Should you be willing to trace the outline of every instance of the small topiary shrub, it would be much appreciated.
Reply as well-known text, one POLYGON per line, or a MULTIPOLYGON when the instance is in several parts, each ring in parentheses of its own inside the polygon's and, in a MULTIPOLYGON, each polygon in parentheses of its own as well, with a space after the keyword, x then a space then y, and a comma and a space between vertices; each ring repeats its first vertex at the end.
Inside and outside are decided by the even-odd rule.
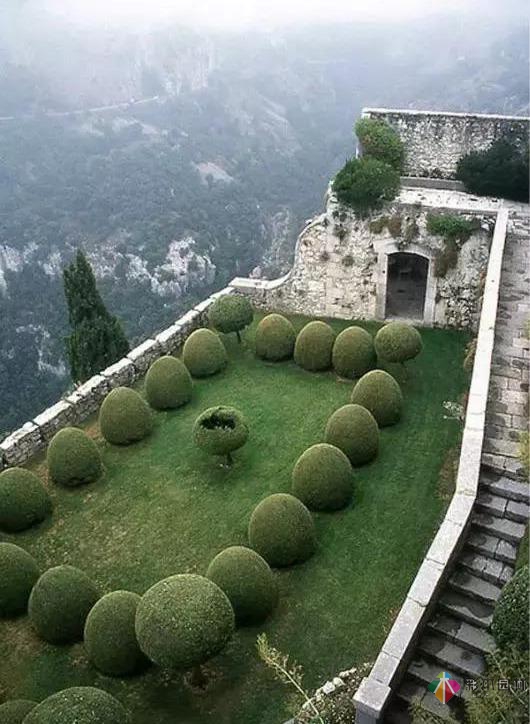
POLYGON ((92 687, 73 687, 58 692, 50 696, 31 710, 24 720, 24 724, 129 724, 130 720, 129 714, 118 700, 103 690, 92 687))
POLYGON ((469 192, 480 195, 489 195, 528 203, 529 197, 529 175, 528 142, 521 144, 515 143, 508 137, 493 142, 489 149, 478 151, 473 151, 460 159, 457 165, 456 177, 463 182, 469 192))
POLYGON ((404 159, 404 145, 396 131, 386 122, 383 120, 371 118, 360 118, 355 125, 355 132, 360 142, 362 150, 363 156, 370 156, 374 158, 387 163, 398 171, 402 171, 404 159))
POLYGON ((492 626, 492 632, 498 646, 502 648, 514 646, 523 651, 529 650, 529 633, 528 618, 530 589, 529 588, 529 566, 527 565, 519 569, 511 580, 505 585, 497 602, 494 612, 492 626))
POLYGON ((279 567, 286 566, 305 561, 314 553, 316 546, 316 536, 314 524, 311 514, 304 504, 292 495, 280 493, 268 496, 257 505, 252 514, 249 522, 248 535, 250 544, 270 565, 279 567))
POLYGON ((10 617, 24 612, 32 589, 39 576, 39 570, 36 562, 32 556, 20 547, 9 543, 0 543, 0 617, 10 617))
POLYGON ((403 396, 399 385, 390 374, 382 370, 372 370, 364 375, 355 385, 351 397, 351 402, 362 406, 371 412, 380 427, 395 424, 400 419, 403 405, 403 396))
POLYGON ((95 481, 101 474, 102 470, 101 456, 95 442, 91 439, 79 428, 67 427, 58 431, 50 441, 47 452, 47 462, 49 474, 53 481, 64 486, 71 487, 95 481))
POLYGON ((37 702, 20 699, 18 700, 10 700, 0 705, 0 724, 23 724, 24 721, 27 714, 37 706, 37 702))
POLYGON ((299 333, 296 339, 294 351, 294 359, 297 364, 303 368, 310 371, 319 371, 328 369, 331 365, 332 351, 335 338, 333 330, 327 323, 319 321, 313 321, 306 324, 299 333))
POLYGON ((333 511, 345 507, 351 500, 353 493, 353 473, 350 462, 343 451, 331 444, 321 443, 310 447, 299 457, 294 467, 292 475, 292 493, 306 505, 309 509, 317 511, 333 511))
POLYGON ((184 345, 183 352, 183 361, 186 366, 193 377, 201 378, 209 376, 218 372, 226 366, 228 359, 225 347, 222 341, 218 335, 210 330, 206 329, 198 329, 191 334, 187 339, 184 345))
POLYGON ((290 320, 279 314, 269 314, 260 321, 256 329, 255 342, 255 348, 257 356, 265 360, 272 361, 279 361, 291 358, 294 350, 296 335, 294 328, 290 320))
POLYGON ((376 361, 376 357, 373 340, 370 334, 365 330, 356 326, 351 326, 339 333, 334 343, 332 353, 332 362, 334 370, 339 376, 347 378, 354 378, 359 377, 375 366, 376 361))
POLYGON ((144 666, 148 662, 138 646, 135 631, 135 618, 140 596, 132 592, 120 590, 108 594, 99 599, 90 611, 86 619, 84 630, 84 644, 89 658, 93 665, 103 673, 109 676, 123 676, 133 674, 144 666))
POLYGON ((233 407, 219 406, 206 409, 198 418, 194 425, 193 434, 196 445, 210 454, 226 456, 227 463, 231 465, 233 461, 231 453, 244 445, 248 438, 249 430, 247 422, 240 412, 233 407))
POLYGON ((340 203, 351 206, 359 216, 364 217, 372 210, 380 209, 385 202, 394 199, 400 189, 400 179, 399 172, 389 164, 371 157, 367 156, 360 158, 355 158, 348 160, 343 168, 337 174, 333 182, 332 189, 340 203))
POLYGON ((145 377, 145 391, 148 402, 154 409, 161 410, 178 408, 190 401, 192 394, 192 378, 187 368, 182 361, 172 356, 163 356, 155 361, 150 367, 145 377))
POLYGON ((52 508, 51 499, 38 477, 29 471, 22 468, 15 467, 4 470, 0 475, 0 528, 8 532, 18 532, 26 529, 37 523, 41 522, 50 515, 52 508))
POLYGON ((408 360, 415 358, 422 350, 423 346, 420 333, 411 325, 403 322, 396 321, 388 323, 378 330, 374 342, 376 351, 379 358, 387 362, 403 363, 408 360))
POLYGON ((38 580, 33 589, 29 598, 28 609, 29 618, 38 635, 44 640, 51 643, 60 643, 81 640, 87 615, 98 599, 98 592, 91 580, 84 572, 74 567, 66 565, 61 565, 47 570, 38 580))
POLYGON ((244 328, 252 323, 254 312, 249 299, 241 294, 231 294, 217 298, 208 311, 208 318, 211 325, 218 331, 224 333, 230 333, 235 332, 237 336, 238 342, 241 342, 241 332, 244 328))
POLYGON ((213 559, 208 568, 206 576, 221 588, 231 602, 238 624, 262 622, 271 612, 277 604, 278 596, 278 587, 273 574, 267 562, 257 553, 249 548, 240 546, 232 546, 222 551, 213 559))
POLYGON ((153 425, 153 418, 150 409, 139 393, 128 387, 117 387, 107 395, 101 406, 99 416, 99 423, 101 434, 109 443, 117 445, 127 445, 143 439, 151 433, 153 425))
POLYGON ((325 429, 325 438, 326 442, 340 449, 347 457, 352 465, 362 465, 374 459, 377 454, 379 446, 379 428, 374 416, 364 407, 358 404, 349 404, 341 407, 330 416, 325 429))

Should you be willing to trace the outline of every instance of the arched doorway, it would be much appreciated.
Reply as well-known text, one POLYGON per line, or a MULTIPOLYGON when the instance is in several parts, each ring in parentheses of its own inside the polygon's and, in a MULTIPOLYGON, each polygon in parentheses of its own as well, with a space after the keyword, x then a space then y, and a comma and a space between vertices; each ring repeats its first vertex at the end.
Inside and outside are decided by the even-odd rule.
POLYGON ((397 252, 388 254, 385 317, 400 317, 410 319, 423 320, 429 267, 429 260, 425 257, 417 254, 405 252, 397 252))

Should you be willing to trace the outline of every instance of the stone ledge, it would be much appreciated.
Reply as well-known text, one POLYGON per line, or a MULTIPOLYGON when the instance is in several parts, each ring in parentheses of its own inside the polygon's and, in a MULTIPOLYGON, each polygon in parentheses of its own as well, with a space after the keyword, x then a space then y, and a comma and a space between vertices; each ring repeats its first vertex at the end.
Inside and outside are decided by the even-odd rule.
POLYGON ((74 406, 76 413, 76 422, 81 422, 98 409, 99 405, 110 390, 108 379, 100 374, 94 376, 80 386, 65 398, 67 402, 74 406))
POLYGON ((6 438, 0 444, 0 455, 6 467, 19 465, 27 461, 33 454, 44 446, 44 441, 41 435, 40 429, 35 423, 30 421, 25 424, 6 438))
POLYGON ((169 354, 176 351, 182 343, 184 336, 183 328, 177 321, 176 323, 156 335, 155 339, 160 346, 164 354, 169 354))
POLYGON ((65 400, 61 400, 51 406, 34 418, 33 423, 40 429, 42 440, 47 443, 60 428, 67 426, 75 422, 76 416, 76 412, 72 404, 65 400))
POLYGON ((109 388, 114 388, 118 386, 128 386, 132 384, 136 377, 136 368, 132 361, 127 357, 121 359, 101 372, 101 375, 108 380, 109 388))
POLYGON ((374 679, 367 677, 362 681, 353 699, 356 707, 356 724, 371 724, 376 721, 381 716, 388 701, 391 691, 389 687, 374 679))
POLYGON ((130 360, 134 365, 138 377, 142 376, 147 370, 152 362, 161 355, 162 350, 158 342, 154 339, 147 339, 141 344, 129 352, 126 358, 130 360))

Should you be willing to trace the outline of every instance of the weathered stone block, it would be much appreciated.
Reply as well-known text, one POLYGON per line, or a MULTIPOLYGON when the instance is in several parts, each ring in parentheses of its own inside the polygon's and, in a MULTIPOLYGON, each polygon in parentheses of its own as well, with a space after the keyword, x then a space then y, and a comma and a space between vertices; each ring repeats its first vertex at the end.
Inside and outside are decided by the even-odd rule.
POLYGON ((98 409, 102 401, 110 390, 108 379, 102 375, 95 375, 76 389, 73 393, 66 397, 66 401, 72 405, 75 409, 76 414, 75 418, 77 422, 81 422, 98 409))
POLYGON ((107 368, 101 372, 101 375, 106 378, 110 389, 120 386, 129 386, 133 383, 137 376, 137 372, 134 364, 129 358, 125 357, 107 368))
POLYGON ((410 589, 407 598, 417 602, 422 606, 427 606, 433 598, 440 584, 445 567, 432 560, 425 559, 422 564, 410 589))
POLYGON ((407 653, 418 635, 426 613, 425 605, 411 598, 409 593, 396 619, 388 636, 383 645, 382 650, 387 654, 401 660, 407 653))
POLYGON ((40 430, 43 441, 47 442, 54 436, 57 431, 63 427, 74 424, 76 417, 76 412, 73 406, 65 400, 61 400, 54 405, 48 408, 32 420, 40 430))
POLYGON ((170 354, 177 351, 182 344, 183 343, 184 335, 182 326, 178 322, 159 333, 155 338, 158 343, 165 354, 170 354))
POLYGON ((461 541, 463 533, 465 529, 463 525, 448 520, 444 520, 437 533, 425 557, 442 565, 446 565, 451 560, 461 541))
POLYGON ((128 353, 127 358, 132 361, 139 377, 143 375, 147 370, 152 362, 162 355, 162 349, 159 343, 153 339, 149 339, 128 353))
POLYGON ((4 439, 0 446, 0 456, 4 461, 7 466, 14 466, 21 465, 29 459, 40 449, 44 446, 44 441, 41 435, 40 428, 33 422, 27 422, 20 428, 4 439))
POLYGON ((182 332, 184 341, 193 331, 203 326, 200 317, 200 313, 193 309, 188 312, 182 317, 178 319, 176 323, 181 327, 182 332))
POLYGON ((354 701, 356 708, 356 724, 375 724, 379 721, 388 702, 391 694, 391 689, 387 686, 370 677, 365 677, 354 696, 354 701))

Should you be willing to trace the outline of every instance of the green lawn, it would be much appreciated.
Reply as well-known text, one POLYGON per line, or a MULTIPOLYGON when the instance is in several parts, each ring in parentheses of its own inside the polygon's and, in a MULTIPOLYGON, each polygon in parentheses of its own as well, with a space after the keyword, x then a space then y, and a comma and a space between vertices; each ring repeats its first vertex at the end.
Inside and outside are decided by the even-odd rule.
MULTIPOLYGON (((459 442, 459 423, 444 418, 443 402, 459 400, 468 383, 461 367, 467 335, 453 331, 423 330, 424 352, 410 364, 406 378, 396 369, 405 395, 405 412, 399 425, 382 430, 380 453, 374 462, 357 470, 354 504, 342 512, 315 515, 319 545, 315 556, 304 564, 278 573, 281 603, 266 624, 238 630, 227 649, 208 665, 214 682, 204 695, 194 695, 184 687, 181 675, 171 675, 154 668, 130 680, 102 677, 87 663, 82 644, 58 648, 37 640, 26 617, 0 622, 0 698, 42 698, 66 686, 95 684, 116 695, 134 714, 134 724, 277 724, 286 718, 289 695, 256 658, 255 637, 263 630, 275 646, 293 655, 304 666, 306 686, 315 687, 340 670, 374 658, 416 572, 446 504, 438 493, 439 474, 449 449, 459 442)), ((246 524, 256 503, 272 492, 289 491, 291 470, 298 456, 310 445, 322 440, 326 420, 335 409, 348 402, 352 384, 337 379, 333 373, 309 373, 289 363, 267 364, 253 357, 253 327, 240 348, 233 339, 226 339, 230 361, 224 373, 195 383, 193 401, 182 410, 157 414, 153 436, 136 445, 118 449, 100 441, 106 472, 100 481, 81 489, 68 490, 50 486, 55 505, 54 516, 46 524, 24 533, 0 536, 29 550, 43 568, 64 563, 79 566, 95 579, 103 592, 124 588, 141 593, 160 579, 179 572, 204 572, 210 560, 225 546, 246 543, 246 524), (247 445, 235 454, 235 465, 227 470, 195 448, 190 437, 193 421, 202 410, 217 403, 237 406, 249 420, 252 431, 247 445)), ((98 432, 93 420, 86 426, 95 436, 98 432)), ((38 460, 33 465, 45 476, 44 466, 38 460)), ((332 322, 337 332, 348 324, 332 322)), ((365 324, 373 332, 378 325, 365 324)), ((305 320, 294 319, 298 328, 305 320)))

